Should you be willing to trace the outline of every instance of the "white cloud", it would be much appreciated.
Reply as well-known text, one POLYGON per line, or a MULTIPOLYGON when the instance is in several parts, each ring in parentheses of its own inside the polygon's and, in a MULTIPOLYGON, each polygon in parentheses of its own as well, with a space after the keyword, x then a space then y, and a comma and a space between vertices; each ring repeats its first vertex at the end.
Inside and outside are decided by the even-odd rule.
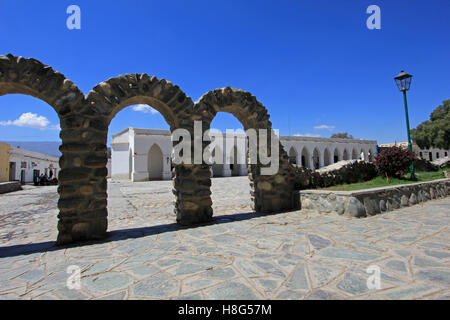
POLYGON ((56 130, 61 130, 60 124, 55 124, 57 125, 54 125, 50 127, 49 128, 49 129, 56 130))
POLYGON ((308 133, 304 134, 296 133, 298 134, 294 134, 294 136, 310 137, 320 137, 320 134, 316 134, 308 133))
POLYGON ((11 121, 12 120, 4 121, 0 121, 0 125, 4 126, 15 125, 13 126, 26 127, 35 128, 43 130, 46 129, 58 129, 60 125, 50 126, 50 121, 44 116, 40 116, 36 114, 29 112, 26 113, 23 113, 18 119, 11 121))
POLYGON ((132 109, 135 111, 146 113, 156 114, 159 113, 158 111, 151 107, 145 104, 139 104, 135 106, 132 109))
POLYGON ((318 125, 320 126, 315 126, 314 129, 317 130, 321 130, 325 129, 331 131, 336 128, 334 127, 336 126, 328 125, 318 125))

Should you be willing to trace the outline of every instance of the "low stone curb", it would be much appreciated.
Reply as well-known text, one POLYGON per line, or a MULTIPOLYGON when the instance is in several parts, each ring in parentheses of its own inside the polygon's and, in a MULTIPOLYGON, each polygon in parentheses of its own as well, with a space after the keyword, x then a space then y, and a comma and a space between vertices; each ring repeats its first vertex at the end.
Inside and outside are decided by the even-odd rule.
POLYGON ((0 183, 0 194, 7 193, 20 190, 22 189, 20 183, 17 181, 12 181, 10 182, 4 182, 0 183))
POLYGON ((294 192, 294 200, 298 209, 319 211, 319 213, 334 214, 342 215, 352 217, 365 217, 410 206, 433 199, 444 198, 450 194, 450 178, 412 184, 351 191, 310 190, 303 190, 294 192))

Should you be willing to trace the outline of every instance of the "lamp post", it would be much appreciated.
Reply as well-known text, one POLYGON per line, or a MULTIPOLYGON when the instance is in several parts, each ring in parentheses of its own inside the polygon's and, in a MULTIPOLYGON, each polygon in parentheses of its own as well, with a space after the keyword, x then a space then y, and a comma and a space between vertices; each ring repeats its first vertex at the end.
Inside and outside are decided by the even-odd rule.
MULTIPOLYGON (((403 93, 406 118, 407 129, 408 143, 408 147, 411 152, 413 151, 412 146, 412 144, 410 134, 410 129, 408 112, 407 101, 406 90, 407 92, 410 88, 412 77, 412 75, 408 74, 402 70, 399 75, 394 78, 394 79, 399 90, 403 93)), ((415 180, 414 165, 413 161, 410 166, 410 171, 411 177, 410 175, 411 180, 415 180)))

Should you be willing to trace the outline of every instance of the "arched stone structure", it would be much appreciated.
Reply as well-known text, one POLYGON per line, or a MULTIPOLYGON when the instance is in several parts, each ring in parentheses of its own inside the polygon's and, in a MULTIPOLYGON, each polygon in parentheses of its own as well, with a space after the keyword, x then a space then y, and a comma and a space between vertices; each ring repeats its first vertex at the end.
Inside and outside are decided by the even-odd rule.
MULTIPOLYGON (((62 140, 58 192, 60 197, 58 202, 59 214, 57 244, 63 244, 78 240, 103 238, 106 234, 107 226, 107 150, 106 145, 109 124, 116 114, 128 106, 138 104, 148 104, 160 112, 169 125, 172 132, 179 127, 189 131, 194 142, 194 120, 203 120, 203 132, 208 129, 213 118, 220 111, 229 112, 239 119, 245 129, 267 129, 272 133, 272 127, 266 108, 248 92, 229 88, 217 89, 207 93, 194 104, 178 87, 165 80, 143 74, 129 74, 110 79, 94 87, 86 96, 69 80, 60 73, 34 59, 26 59, 9 55, 0 57, 0 95, 13 94, 24 94, 33 96, 46 102, 56 110, 60 120, 61 131, 60 136, 62 140)), ((204 162, 200 164, 179 164, 174 167, 174 193, 176 197, 175 211, 179 224, 192 224, 211 220, 212 213, 210 166, 204 162)), ((255 211, 265 213, 287 210, 293 207, 292 195, 295 182, 295 168, 289 164, 288 155, 279 141, 275 141, 279 147, 279 171, 273 175, 261 175, 261 170, 264 166, 259 161, 255 164, 249 164, 249 176, 252 188, 251 194, 255 211)), ((140 156, 129 149, 129 157, 140 156)), ((204 140, 203 149, 208 144, 204 140)), ((271 151, 269 134, 269 153, 271 151)), ((191 143, 193 149, 195 143, 191 143)))
POLYGON ((354 148, 352 151, 352 158, 350 159, 358 159, 358 153, 356 149, 354 148))
POLYGON ((342 160, 342 156, 340 155, 339 148, 336 147, 333 152, 333 163, 335 163, 341 160, 342 160))
POLYGON ((373 149, 371 148, 370 148, 367 154, 368 154, 368 161, 371 162, 375 161, 375 153, 373 149))
POLYGON ((310 169, 312 168, 310 162, 311 164, 310 158, 310 154, 307 147, 305 145, 302 149, 301 156, 301 163, 302 167, 310 169))
POLYGON ((316 170, 320 168, 321 166, 321 156, 320 152, 318 148, 314 148, 313 152, 312 153, 312 167, 316 170))
POLYGON ((333 163, 332 158, 331 160, 331 155, 328 148, 325 148, 324 153, 324 166, 327 166, 333 163))
MULTIPOLYGON (((233 114, 241 123, 245 130, 254 129, 257 131, 260 129, 268 129, 268 149, 271 153, 270 140, 270 134, 272 127, 266 108, 253 96, 248 92, 241 90, 227 87, 225 88, 212 90, 202 96, 195 104, 195 113, 202 116, 203 126, 202 130, 208 130, 213 119, 218 112, 227 112, 233 114)), ((248 172, 251 183, 250 184, 252 189, 251 193, 253 204, 253 209, 257 212, 266 213, 277 212, 289 209, 293 207, 292 197, 292 193, 294 189, 294 168, 289 163, 289 156, 278 140, 279 152, 279 172, 273 175, 261 175, 261 169, 263 166, 258 159, 256 164, 248 163, 248 172)), ((203 148, 207 147, 208 142, 204 142, 203 148)))
POLYGON ((59 197, 58 205, 59 211, 58 231, 59 231, 57 242, 60 244, 82 239, 100 238, 104 236, 107 228, 106 196, 98 196, 94 194, 106 194, 106 180, 101 178, 107 174, 105 159, 98 167, 96 158, 100 154, 104 154, 106 160, 106 145, 96 144, 95 119, 89 119, 86 114, 90 107, 86 104, 84 94, 69 80, 49 66, 43 64, 36 59, 19 57, 10 54, 6 56, 0 56, 0 95, 13 94, 23 94, 32 96, 47 102, 55 110, 59 117, 61 130, 60 135, 62 142, 60 149, 62 155, 60 159, 59 185, 58 189, 59 197))
MULTIPOLYGON (((161 113, 170 127, 171 132, 178 128, 187 129, 191 134, 192 139, 194 139, 194 125, 193 102, 179 87, 163 79, 160 80, 145 74, 128 74, 113 78, 99 84, 90 91, 86 98, 89 106, 89 116, 96 121, 96 142, 106 148, 107 135, 110 122, 117 113, 128 106, 138 104, 148 104, 161 113)), ((176 197, 175 210, 177 217, 177 222, 184 225, 209 221, 212 216, 212 202, 210 196, 210 171, 207 165, 197 165, 192 163, 175 165, 174 186, 174 193, 176 197)), ((99 168, 103 167, 106 159, 106 153, 98 156, 97 161, 99 168)), ((106 191, 98 193, 98 197, 106 197, 106 191)), ((106 181, 106 175, 100 175, 106 181)))
POLYGON ((345 160, 350 160, 349 158, 349 154, 347 149, 344 149, 342 159, 345 160))
POLYGON ((298 162, 297 158, 298 158, 297 152, 295 148, 295 147, 292 146, 289 150, 289 162, 292 164, 297 164, 298 162))

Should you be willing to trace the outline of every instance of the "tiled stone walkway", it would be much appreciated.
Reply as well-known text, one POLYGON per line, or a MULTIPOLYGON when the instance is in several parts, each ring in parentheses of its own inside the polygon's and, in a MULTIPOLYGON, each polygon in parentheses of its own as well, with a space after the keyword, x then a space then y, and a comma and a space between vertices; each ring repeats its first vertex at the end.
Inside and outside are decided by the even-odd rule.
POLYGON ((110 236, 105 242, 67 248, 54 247, 53 242, 56 238, 56 187, 26 187, 25 190, 0 196, 0 299, 174 299, 390 299, 450 299, 450 198, 443 199, 364 219, 351 219, 338 216, 329 216, 299 211, 260 217, 250 212, 248 178, 242 177, 213 179, 213 197, 216 220, 213 224, 187 228, 178 227, 174 222, 170 181, 138 183, 110 182, 109 189, 110 236), (78 265, 82 271, 81 290, 71 290, 66 287, 68 265, 78 265), (368 289, 366 282, 369 276, 365 269, 375 264, 381 271, 381 289, 368 289))

